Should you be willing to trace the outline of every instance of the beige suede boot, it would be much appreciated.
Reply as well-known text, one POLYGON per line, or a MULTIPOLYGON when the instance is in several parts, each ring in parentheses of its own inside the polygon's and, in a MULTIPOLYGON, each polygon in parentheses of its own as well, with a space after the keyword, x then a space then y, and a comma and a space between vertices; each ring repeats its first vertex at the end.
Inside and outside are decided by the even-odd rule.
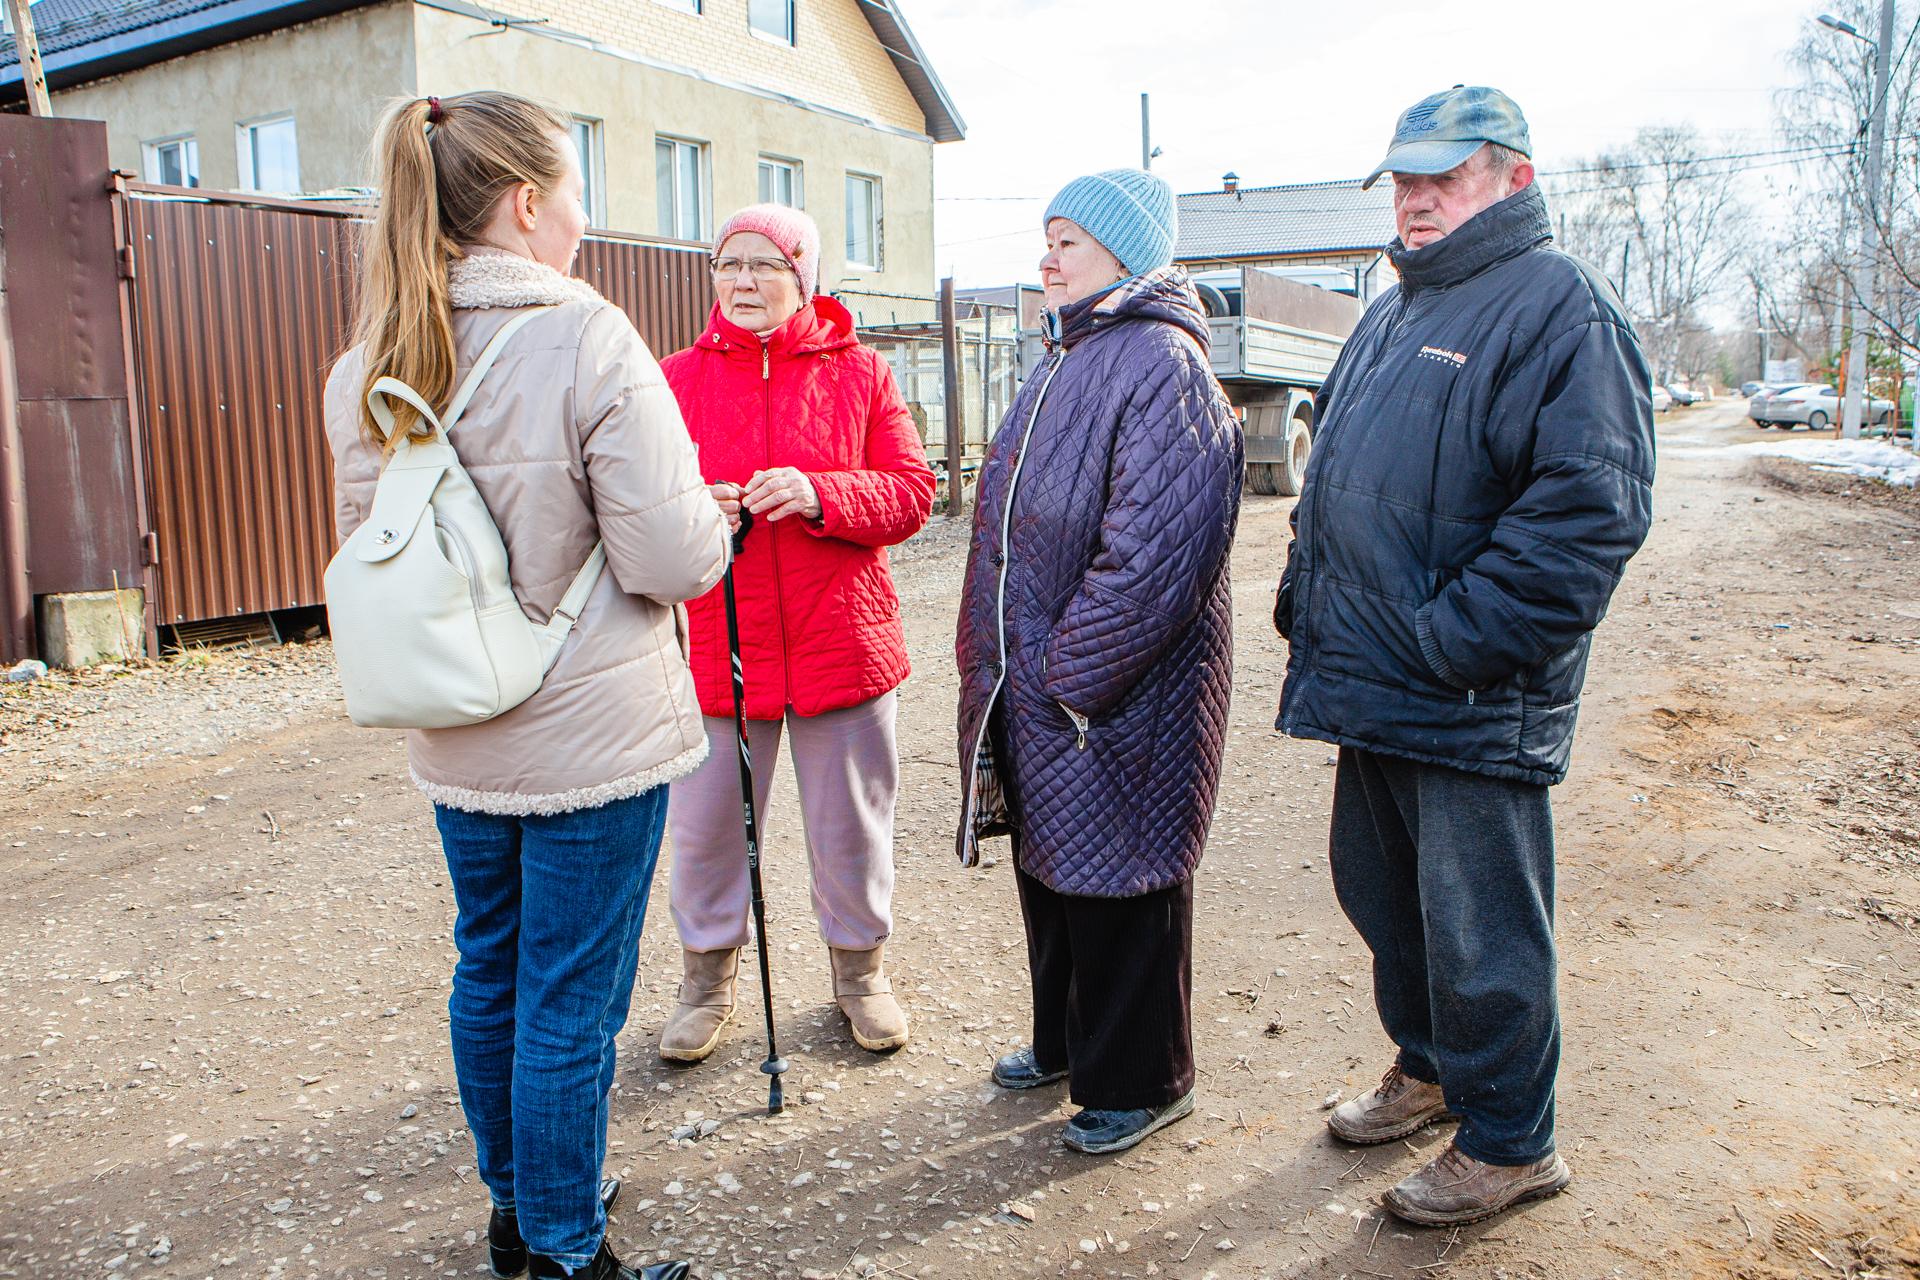
POLYGON ((883 967, 883 947, 859 951, 830 948, 836 1002, 848 1019, 855 1042, 868 1051, 883 1052, 897 1049, 909 1041, 909 1029, 905 1014, 891 993, 891 986, 883 967))
POLYGON ((659 1057, 672 1062, 693 1063, 702 1061, 712 1053, 724 1028, 733 1016, 740 948, 734 948, 705 952, 683 951, 683 976, 678 1005, 661 1032, 659 1057))

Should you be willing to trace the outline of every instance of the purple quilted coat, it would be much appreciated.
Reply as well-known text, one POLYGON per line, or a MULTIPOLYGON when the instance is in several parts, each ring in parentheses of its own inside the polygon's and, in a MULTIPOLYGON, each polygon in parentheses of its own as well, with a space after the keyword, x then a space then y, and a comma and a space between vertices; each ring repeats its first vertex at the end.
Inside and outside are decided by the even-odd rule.
POLYGON ((982 472, 956 641, 961 683, 958 723, 964 792, 958 851, 965 866, 976 862, 981 837, 1016 832, 1020 867, 1059 893, 1100 897, 1138 896, 1185 881, 1200 861, 1214 806, 1231 686, 1229 551, 1237 519, 1242 471, 1241 430, 1208 367, 1204 313, 1184 270, 1169 268, 1132 279, 1050 316, 1057 337, 1048 360, 1029 377, 992 443, 982 472), (1004 708, 1007 759, 997 758, 988 721, 997 701, 1004 708))

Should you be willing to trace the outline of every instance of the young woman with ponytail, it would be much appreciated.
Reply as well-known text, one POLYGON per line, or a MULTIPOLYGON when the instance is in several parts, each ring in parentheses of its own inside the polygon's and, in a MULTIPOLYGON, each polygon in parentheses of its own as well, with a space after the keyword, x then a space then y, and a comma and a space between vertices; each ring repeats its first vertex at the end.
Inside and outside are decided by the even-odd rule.
MULTIPOLYGON (((516 598, 531 618, 545 620, 596 543, 604 541, 608 564, 543 687, 512 711, 475 725, 408 732, 412 777, 433 803, 457 906, 450 1026, 456 1079, 493 1211, 488 1234, 495 1274, 665 1280, 686 1275, 683 1262, 627 1269, 606 1243, 606 1213, 618 1183, 600 1180, 616 1037, 628 1014, 639 939, 666 814, 667 783, 696 769, 708 751, 677 606, 714 586, 727 564, 727 523, 702 480, 690 440, 659 367, 625 315, 568 272, 585 228, 581 173, 564 116, 507 93, 481 92, 400 102, 385 114, 373 146, 381 203, 363 247, 355 343, 331 372, 325 418, 335 464, 337 526, 343 539, 366 518, 388 449, 366 409, 366 391, 380 376, 401 379, 441 411, 487 342, 525 307, 543 308, 506 343, 450 437, 505 540, 516 598)), ((421 417, 396 404, 397 430, 424 435, 421 417)))

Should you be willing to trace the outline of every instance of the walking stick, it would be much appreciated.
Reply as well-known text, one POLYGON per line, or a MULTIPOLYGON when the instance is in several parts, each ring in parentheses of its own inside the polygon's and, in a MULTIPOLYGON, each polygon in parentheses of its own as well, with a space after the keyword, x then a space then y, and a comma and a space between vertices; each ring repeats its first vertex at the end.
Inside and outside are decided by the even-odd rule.
MULTIPOLYGON (((758 942, 759 969, 762 982, 768 1054, 760 1069, 770 1077, 768 1114, 779 1114, 784 1107, 781 1075, 789 1068, 787 1062, 777 1054, 765 909, 754 798, 754 785, 744 709, 744 680, 738 624, 733 567, 730 562, 724 577, 724 595, 731 669, 732 688, 752 910, 758 942)), ((739 513, 740 524, 733 536, 733 553, 739 556, 752 523, 752 513, 743 507, 739 513)))

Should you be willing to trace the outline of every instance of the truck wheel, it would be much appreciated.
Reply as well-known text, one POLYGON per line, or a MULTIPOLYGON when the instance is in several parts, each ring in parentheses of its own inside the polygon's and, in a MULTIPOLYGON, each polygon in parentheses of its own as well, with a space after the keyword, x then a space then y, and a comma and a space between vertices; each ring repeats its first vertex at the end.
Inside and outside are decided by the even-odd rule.
POLYGON ((1247 463, 1246 470, 1246 485, 1253 493, 1265 496, 1279 496, 1282 492, 1278 475, 1280 468, 1277 464, 1261 463, 1247 463))
POLYGON ((1284 463, 1272 464, 1280 495, 1297 496, 1302 492, 1306 470, 1311 450, 1312 432, 1306 420, 1297 417, 1289 425, 1284 463))

